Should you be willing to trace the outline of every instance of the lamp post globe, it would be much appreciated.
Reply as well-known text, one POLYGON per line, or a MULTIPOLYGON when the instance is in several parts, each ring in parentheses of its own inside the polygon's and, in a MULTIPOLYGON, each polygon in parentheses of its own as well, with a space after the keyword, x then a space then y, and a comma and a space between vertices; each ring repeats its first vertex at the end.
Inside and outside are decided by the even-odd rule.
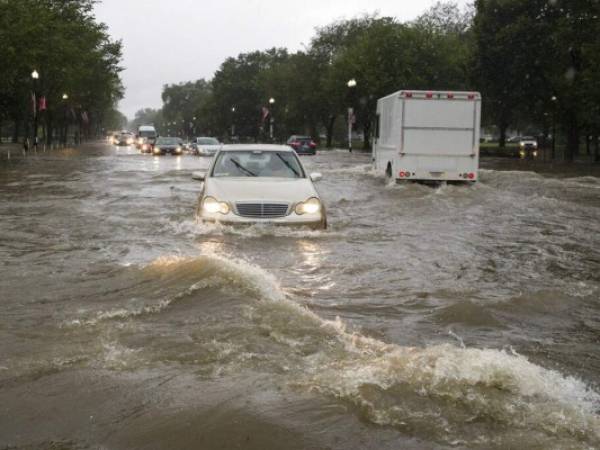
POLYGON ((352 78, 347 82, 349 107, 348 108, 348 148, 349 152, 352 152, 352 130, 354 119, 354 111, 353 107, 354 99, 353 100, 354 93, 354 89, 357 85, 356 79, 352 78))
MULTIPOLYGON (((269 136, 271 141, 273 141, 274 137, 274 122, 273 111, 271 110, 269 114, 269 120, 270 124, 269 129, 269 136)), ((275 98, 271 97, 269 100, 269 103, 271 107, 272 108, 275 103, 275 98)))
POLYGON ((38 113, 37 109, 38 105, 37 106, 38 99, 37 86, 37 82, 40 76, 37 70, 34 69, 31 74, 33 85, 32 97, 33 99, 33 106, 32 110, 33 114, 33 145, 37 150, 38 132, 38 113))

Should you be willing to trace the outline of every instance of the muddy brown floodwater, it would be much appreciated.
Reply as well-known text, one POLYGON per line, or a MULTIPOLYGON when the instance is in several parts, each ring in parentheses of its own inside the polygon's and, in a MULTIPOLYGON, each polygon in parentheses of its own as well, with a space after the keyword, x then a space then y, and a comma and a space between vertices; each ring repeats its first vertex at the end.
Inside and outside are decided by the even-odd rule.
POLYGON ((480 184, 470 186, 389 185, 370 170, 370 155, 333 151, 302 158, 309 171, 321 171, 325 179, 316 185, 328 208, 330 229, 323 231, 293 230, 257 226, 239 229, 197 224, 193 217, 199 186, 191 174, 209 161, 195 156, 151 157, 129 149, 97 144, 0 161, 0 448, 15 449, 432 449, 463 448, 592 449, 600 446, 600 179, 589 175, 556 171, 542 175, 526 171, 517 163, 485 161, 480 184))

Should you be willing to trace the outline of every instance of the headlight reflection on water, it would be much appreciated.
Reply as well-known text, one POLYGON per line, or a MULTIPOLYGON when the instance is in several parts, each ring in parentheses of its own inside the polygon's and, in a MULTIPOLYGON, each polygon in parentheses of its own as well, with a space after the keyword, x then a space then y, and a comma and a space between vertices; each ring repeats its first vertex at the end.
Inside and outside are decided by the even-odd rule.
POLYGON ((224 245, 222 242, 208 241, 204 241, 200 243, 199 242, 198 246, 202 254, 222 254, 224 250, 224 245))
POLYGON ((297 240, 298 253, 302 258, 302 263, 294 268, 294 270, 302 280, 307 288, 311 290, 329 290, 335 287, 336 283, 325 273, 322 271, 324 258, 327 252, 321 246, 318 242, 307 240, 297 240))

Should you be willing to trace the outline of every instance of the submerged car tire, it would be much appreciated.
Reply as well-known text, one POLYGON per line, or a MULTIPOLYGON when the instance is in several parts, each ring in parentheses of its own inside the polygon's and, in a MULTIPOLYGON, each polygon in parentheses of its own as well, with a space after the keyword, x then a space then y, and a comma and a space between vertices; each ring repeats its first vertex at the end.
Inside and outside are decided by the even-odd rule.
POLYGON ((392 178, 392 168, 391 163, 388 163, 385 173, 387 183, 391 182, 392 178))

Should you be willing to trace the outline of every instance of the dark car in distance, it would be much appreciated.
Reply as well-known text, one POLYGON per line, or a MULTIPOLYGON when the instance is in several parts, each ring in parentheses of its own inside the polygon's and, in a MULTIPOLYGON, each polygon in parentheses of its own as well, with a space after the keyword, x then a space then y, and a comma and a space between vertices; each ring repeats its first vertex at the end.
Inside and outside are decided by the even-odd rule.
POLYGON ((306 154, 315 155, 317 146, 313 139, 308 136, 293 135, 287 140, 286 144, 290 146, 295 150, 297 154, 306 154))
POLYGON ((152 151, 154 155, 170 154, 175 155, 181 155, 183 150, 183 144, 181 139, 176 137, 161 137, 163 136, 157 138, 154 144, 152 151))

